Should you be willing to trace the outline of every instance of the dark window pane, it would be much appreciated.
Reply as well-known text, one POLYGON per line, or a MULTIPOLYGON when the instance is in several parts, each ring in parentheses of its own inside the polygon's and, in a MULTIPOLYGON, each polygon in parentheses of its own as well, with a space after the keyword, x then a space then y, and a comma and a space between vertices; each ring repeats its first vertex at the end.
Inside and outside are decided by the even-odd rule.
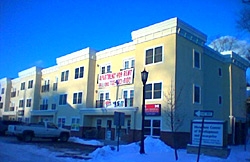
POLYGON ((194 57, 195 61, 194 59, 195 62, 195 66, 196 68, 200 68, 200 54, 199 53, 195 51, 195 56, 194 57))
POLYGON ((162 47, 159 47, 155 48, 155 54, 154 59, 154 63, 161 62, 162 60, 162 47))
POLYGON ((153 120, 153 127, 160 127, 160 120, 153 120))
POLYGON ((151 129, 149 128, 144 128, 144 135, 151 135, 151 131, 150 133, 151 129))
POLYGON ((153 136, 160 136, 160 129, 158 128, 156 129, 155 127, 153 130, 153 136))
POLYGON ((195 86, 194 89, 194 102, 196 103, 200 103, 200 88, 197 86, 195 86))
POLYGON ((160 83, 155 83, 154 86, 154 99, 158 99, 161 98, 161 94, 162 84, 160 83))
POLYGON ((75 71, 75 78, 76 80, 79 76, 79 68, 76 68, 75 71))
POLYGON ((145 99, 152 99, 152 84, 147 84, 145 87, 145 99))
POLYGON ((151 125, 151 120, 144 120, 144 126, 146 127, 150 127, 151 125))
POLYGON ((149 64, 153 63, 153 49, 150 49, 146 51, 146 65, 149 64))
POLYGON ((83 78, 84 71, 84 67, 80 67, 80 72, 79 77, 82 78, 83 78))

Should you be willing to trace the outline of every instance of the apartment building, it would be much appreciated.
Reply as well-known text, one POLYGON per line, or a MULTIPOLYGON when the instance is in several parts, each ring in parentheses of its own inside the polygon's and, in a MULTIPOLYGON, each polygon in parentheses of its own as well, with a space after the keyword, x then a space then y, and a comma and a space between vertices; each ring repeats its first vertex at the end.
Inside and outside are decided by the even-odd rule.
POLYGON ((169 105, 167 101, 169 94, 173 95, 175 103, 178 127, 177 132, 181 142, 187 144, 190 139, 190 128, 191 120, 198 118, 194 116, 194 110, 214 110, 214 115, 211 119, 228 121, 228 134, 233 135, 233 125, 244 117, 246 106, 246 69, 250 66, 249 62, 232 52, 219 53, 206 46, 207 36, 198 30, 177 18, 173 18, 132 32, 132 41, 115 47, 100 51, 95 51, 89 47, 55 59, 57 65, 43 69, 35 67, 20 72, 18 78, 12 79, 4 78, 0 80, 1 88, 0 115, 2 119, 20 120, 28 122, 36 122, 46 120, 54 121, 58 126, 70 129, 73 135, 88 138, 98 138, 110 140, 117 140, 117 131, 114 118, 114 112, 124 112, 124 122, 122 126, 121 139, 128 141, 135 141, 140 139, 141 130, 142 90, 141 72, 145 69, 150 73, 146 84, 145 119, 145 135, 149 135, 163 139, 166 143, 170 143, 171 129, 169 123, 168 111, 169 105))

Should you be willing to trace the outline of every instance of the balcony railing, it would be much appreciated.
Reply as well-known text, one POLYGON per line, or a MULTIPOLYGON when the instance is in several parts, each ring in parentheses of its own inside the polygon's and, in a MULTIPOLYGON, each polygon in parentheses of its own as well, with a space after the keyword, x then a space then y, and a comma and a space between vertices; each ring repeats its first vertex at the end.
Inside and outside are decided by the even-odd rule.
POLYGON ((48 110, 48 104, 42 104, 44 105, 40 105, 40 110, 48 110))
POLYGON ((24 116, 24 110, 18 110, 18 116, 24 116))
POLYGON ((15 107, 10 107, 9 111, 14 111, 15 109, 15 107))
POLYGON ((11 93, 11 97, 16 97, 16 91, 12 92, 11 93))
MULTIPOLYGON (((124 100, 125 104, 123 105, 126 107, 133 107, 133 98, 127 98, 125 99, 124 100)), ((103 108, 107 105, 105 105, 105 100, 96 100, 96 108, 103 108)), ((111 103, 115 106, 113 107, 117 107, 115 105, 117 104, 113 103, 111 103)))
POLYGON ((49 92, 49 84, 47 85, 43 85, 41 91, 42 92, 49 92))

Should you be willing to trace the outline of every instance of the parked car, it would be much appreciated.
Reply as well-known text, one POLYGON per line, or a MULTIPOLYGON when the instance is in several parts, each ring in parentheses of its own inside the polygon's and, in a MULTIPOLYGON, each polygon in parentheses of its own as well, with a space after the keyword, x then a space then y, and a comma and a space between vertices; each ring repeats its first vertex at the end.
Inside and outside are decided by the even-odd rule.
POLYGON ((60 128, 58 128, 55 124, 51 122, 45 121, 46 122, 35 123, 31 123, 27 125, 9 125, 8 128, 8 132, 16 136, 18 140, 22 140, 26 142, 28 142, 32 141, 32 138, 43 138, 52 139, 53 141, 57 141, 58 139, 63 142, 67 142, 70 136, 70 131, 66 129, 60 128))
POLYGON ((8 128, 9 125, 22 125, 26 124, 20 121, 8 120, 1 120, 0 123, 0 135, 6 135, 8 128))

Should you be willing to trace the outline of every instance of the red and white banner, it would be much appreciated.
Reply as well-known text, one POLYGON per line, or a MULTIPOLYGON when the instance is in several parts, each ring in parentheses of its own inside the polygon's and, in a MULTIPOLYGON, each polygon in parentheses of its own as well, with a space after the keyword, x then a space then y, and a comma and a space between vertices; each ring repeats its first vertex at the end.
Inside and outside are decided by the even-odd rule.
POLYGON ((130 69, 125 69, 121 71, 116 73, 112 73, 100 74, 98 78, 98 80, 99 88, 103 88, 111 86, 117 86, 117 84, 119 85, 132 84, 133 82, 133 75, 134 69, 132 68, 130 69))

